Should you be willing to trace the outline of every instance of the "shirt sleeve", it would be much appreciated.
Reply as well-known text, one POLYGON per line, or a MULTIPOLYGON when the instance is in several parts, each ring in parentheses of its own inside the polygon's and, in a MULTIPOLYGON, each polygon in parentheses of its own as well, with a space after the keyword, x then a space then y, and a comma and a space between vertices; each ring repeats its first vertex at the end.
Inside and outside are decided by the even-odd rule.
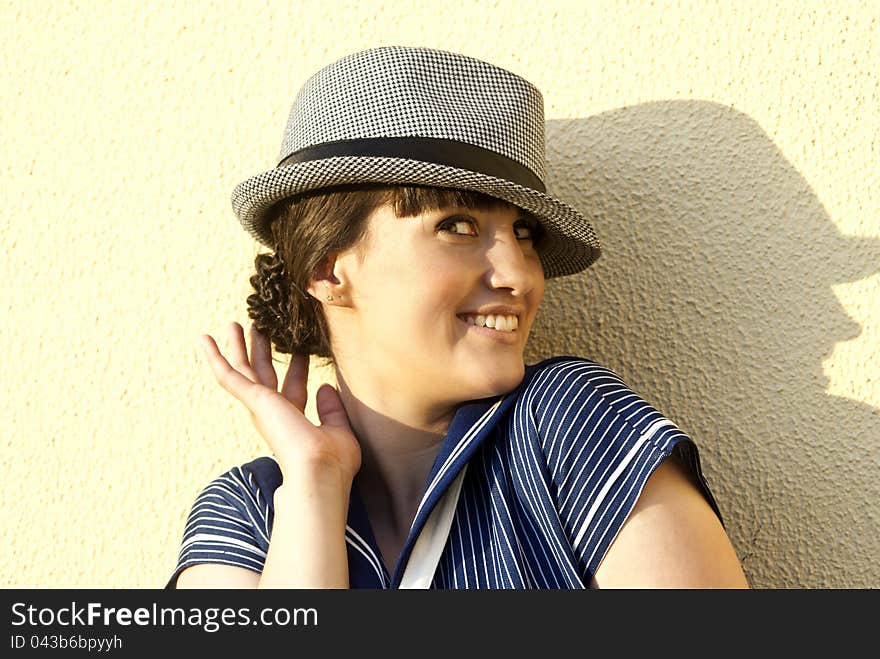
POLYGON ((175 589, 178 575, 189 566, 206 563, 238 566, 261 574, 268 549, 271 524, 270 502, 258 486, 258 482, 248 464, 231 469, 209 483, 197 497, 187 518, 176 567, 164 589, 175 589))
POLYGON ((570 358, 552 363, 538 375, 535 382, 532 411, 555 494, 559 520, 570 542, 584 583, 589 583, 608 549, 632 510, 649 477, 663 461, 676 452, 687 469, 691 471, 714 512, 721 519, 719 508, 701 471, 697 446, 690 437, 633 391, 612 371, 592 361, 580 358, 570 358))

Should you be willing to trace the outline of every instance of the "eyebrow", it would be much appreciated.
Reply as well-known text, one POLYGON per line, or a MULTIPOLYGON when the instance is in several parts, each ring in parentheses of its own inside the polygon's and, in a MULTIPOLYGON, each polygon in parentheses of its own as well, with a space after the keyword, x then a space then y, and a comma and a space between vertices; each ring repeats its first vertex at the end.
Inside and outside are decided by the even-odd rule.
MULTIPOLYGON (((496 209, 482 209, 473 207, 457 206, 449 206, 445 207, 441 207, 437 212, 444 213, 453 213, 468 214, 476 211, 489 212, 496 209)), ((521 219, 531 220, 540 225, 540 221, 538 220, 537 216, 530 212, 523 209, 519 209, 517 220, 523 220, 521 219)))

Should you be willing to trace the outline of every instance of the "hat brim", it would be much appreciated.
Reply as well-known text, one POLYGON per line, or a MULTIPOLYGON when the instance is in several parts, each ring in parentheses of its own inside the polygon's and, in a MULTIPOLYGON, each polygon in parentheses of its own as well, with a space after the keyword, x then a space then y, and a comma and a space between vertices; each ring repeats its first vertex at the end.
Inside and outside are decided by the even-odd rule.
POLYGON ((338 185, 372 183, 405 185, 410 184, 478 191, 511 203, 535 215, 545 230, 540 256, 546 279, 574 274, 587 268, 598 259, 601 249, 597 236, 589 220, 574 208, 542 192, 477 172, 416 160, 382 157, 345 156, 303 162, 275 168, 252 177, 235 186, 232 195, 232 206, 242 225, 251 235, 263 244, 271 247, 271 235, 266 222, 266 211, 280 200, 298 194, 338 185))

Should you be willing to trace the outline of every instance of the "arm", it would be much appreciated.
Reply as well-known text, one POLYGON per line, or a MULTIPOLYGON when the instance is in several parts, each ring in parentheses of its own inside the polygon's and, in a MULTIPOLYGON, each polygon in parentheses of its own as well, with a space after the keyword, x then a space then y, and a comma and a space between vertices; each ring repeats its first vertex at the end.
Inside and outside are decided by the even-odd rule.
POLYGON ((344 536, 349 498, 342 493, 350 491, 350 483, 345 489, 339 484, 310 474, 296 481, 297 485, 289 492, 281 492, 287 485, 280 486, 275 494, 275 520, 265 565, 258 588, 328 588, 349 589, 348 563, 344 536))
POLYGON ((252 326, 252 351, 249 359, 242 328, 237 322, 230 325, 231 364, 220 352, 212 337, 204 334, 202 341, 211 368, 219 384, 246 406, 257 429, 270 446, 284 478, 274 492, 275 518, 261 574, 243 567, 221 564, 191 566, 179 574, 178 587, 246 587, 349 588, 345 531, 350 491, 354 475, 360 469, 361 451, 337 391, 329 384, 318 388, 316 402, 320 425, 315 425, 304 416, 307 394, 309 355, 294 354, 280 392, 271 356, 270 342, 252 326))
POLYGON ((178 577, 176 584, 176 589, 219 588, 233 588, 254 589, 258 587, 260 574, 244 568, 232 566, 206 563, 191 566, 182 571, 178 577))
POLYGON ((280 485, 274 495, 275 515, 270 544, 262 574, 241 567, 217 564, 198 564, 183 570, 177 579, 177 588, 349 588, 348 567, 344 536, 348 502, 347 498, 339 494, 344 490, 338 485, 314 471, 290 481, 296 485, 280 485))
POLYGON ((718 518, 674 455, 663 461, 648 480, 635 506, 596 571, 591 586, 601 588, 749 588, 748 583, 732 545, 718 518))

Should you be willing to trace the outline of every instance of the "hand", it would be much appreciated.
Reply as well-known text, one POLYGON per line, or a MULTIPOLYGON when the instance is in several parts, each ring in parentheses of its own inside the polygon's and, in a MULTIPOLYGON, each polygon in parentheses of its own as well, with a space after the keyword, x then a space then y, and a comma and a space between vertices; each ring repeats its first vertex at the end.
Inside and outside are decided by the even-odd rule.
POLYGON ((315 426, 304 414, 307 397, 309 355, 293 354, 280 393, 277 378, 271 359, 271 347, 267 338, 251 325, 251 353, 249 361, 242 326, 234 321, 229 326, 231 364, 220 352, 214 339, 208 334, 200 337, 209 364, 218 383, 248 408, 254 425, 269 445, 278 462, 284 476, 301 473, 302 469, 317 470, 340 476, 349 486, 361 465, 361 451, 338 392, 331 384, 322 384, 316 394, 316 404, 321 426, 315 426))

